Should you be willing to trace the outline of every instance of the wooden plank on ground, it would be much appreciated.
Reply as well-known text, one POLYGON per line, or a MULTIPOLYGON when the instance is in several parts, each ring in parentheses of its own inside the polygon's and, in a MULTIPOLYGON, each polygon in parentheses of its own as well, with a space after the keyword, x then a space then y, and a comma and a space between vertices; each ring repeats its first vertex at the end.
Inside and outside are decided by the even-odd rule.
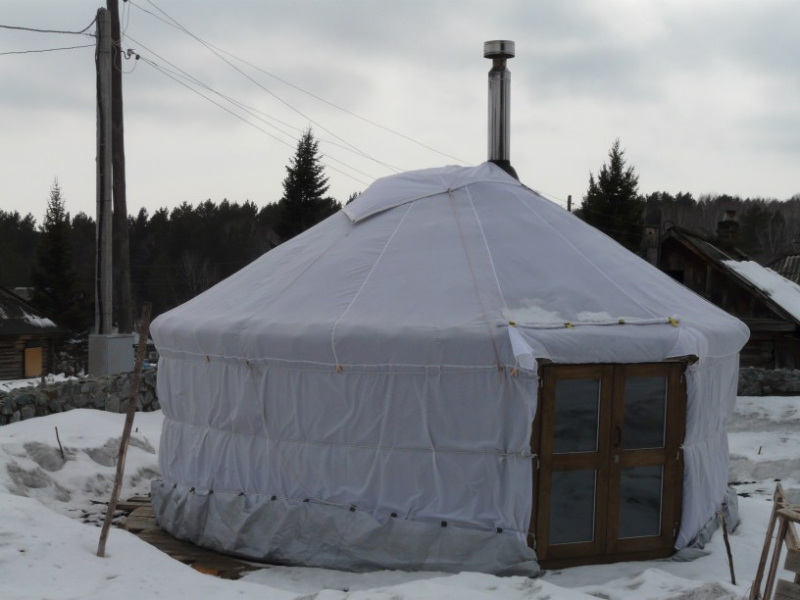
POLYGON ((203 573, 227 579, 237 579, 247 572, 259 569, 257 565, 241 560, 235 557, 218 553, 175 538, 161 529, 157 523, 153 509, 149 498, 143 498, 147 504, 136 503, 136 507, 125 520, 124 527, 139 538, 179 561, 203 573))
POLYGON ((144 507, 148 505, 141 502, 127 500, 129 501, 122 501, 118 502, 116 506, 116 510, 130 512, 144 507))
POLYGON ((800 600, 800 584, 795 583, 784 580, 778 580, 774 596, 773 597, 774 600, 800 600))
POLYGON ((787 550, 787 554, 784 565, 784 568, 795 573, 795 581, 800 583, 800 538, 796 529, 797 525, 793 522, 788 529, 785 543, 787 550))

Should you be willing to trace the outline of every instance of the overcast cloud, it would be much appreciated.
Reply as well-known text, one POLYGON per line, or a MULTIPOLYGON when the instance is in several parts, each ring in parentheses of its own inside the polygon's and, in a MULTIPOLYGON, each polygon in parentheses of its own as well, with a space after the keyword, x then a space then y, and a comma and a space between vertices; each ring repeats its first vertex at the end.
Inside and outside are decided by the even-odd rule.
MULTIPOLYGON (((169 15, 196 36, 312 93, 472 165, 486 159, 486 75, 490 63, 481 56, 484 40, 515 39, 518 56, 508 63, 512 73, 512 161, 524 183, 563 202, 570 193, 578 202, 617 136, 640 177, 640 191, 722 193, 787 199, 800 191, 800 3, 791 0, 661 1, 611 0, 538 1, 261 1, 135 0, 123 4, 126 29, 123 44, 165 68, 178 67, 224 95, 258 110, 261 121, 205 90, 200 90, 247 120, 251 126, 193 93, 143 61, 124 61, 124 91, 129 212, 211 200, 252 201, 260 206, 280 199, 285 171, 301 129, 312 125, 329 165, 351 176, 329 169, 332 195, 341 200, 391 172, 384 164, 407 170, 458 162, 349 116, 227 56, 263 88, 243 76, 191 37, 164 23, 169 15), (370 159, 340 147, 351 143, 370 159), (274 134, 282 143, 251 125, 274 134)), ((51 182, 58 176, 71 213, 95 211, 95 81, 93 48, 39 54, 0 55, 0 209, 32 213, 41 223, 51 182)), ((78 31, 93 19, 99 0, 3 0, 0 4, 0 24, 78 31)), ((0 53, 93 43, 91 37, 20 32, 0 28, 0 53)))

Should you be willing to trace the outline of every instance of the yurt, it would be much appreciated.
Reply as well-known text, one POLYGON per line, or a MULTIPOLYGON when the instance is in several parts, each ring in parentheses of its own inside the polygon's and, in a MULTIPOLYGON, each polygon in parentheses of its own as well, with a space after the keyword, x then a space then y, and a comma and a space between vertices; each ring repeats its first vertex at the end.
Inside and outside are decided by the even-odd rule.
MULTIPOLYGON (((725 427, 735 401, 739 351, 749 336, 746 327, 568 212, 517 181, 503 152, 480 166, 433 168, 381 178, 340 212, 271 251, 215 287, 156 319, 150 328, 159 351, 158 394, 165 416, 159 457, 161 476, 151 489, 159 525, 177 537, 227 553, 264 561, 352 570, 414 569, 536 575, 540 567, 668 556, 704 541, 719 508, 728 502, 728 448, 725 427)), ((513 42, 488 42, 485 54, 495 60, 489 83, 508 97, 506 59, 513 55, 513 42)), ((507 115, 492 137, 507 153, 507 115)), ((492 105, 490 116, 506 112, 492 105)))

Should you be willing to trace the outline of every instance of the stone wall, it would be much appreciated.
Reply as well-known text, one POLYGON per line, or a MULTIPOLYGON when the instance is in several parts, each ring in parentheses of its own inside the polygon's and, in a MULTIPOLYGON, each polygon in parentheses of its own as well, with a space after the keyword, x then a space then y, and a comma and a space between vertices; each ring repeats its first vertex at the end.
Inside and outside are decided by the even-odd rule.
MULTIPOLYGON (((29 387, 0 393, 0 425, 40 416, 71 410, 75 408, 91 408, 120 413, 124 412, 130 393, 131 372, 110 376, 78 379, 40 387, 29 387)), ((744 396, 800 395, 800 370, 771 370, 747 367, 739 371, 738 395, 744 396)), ((160 410, 156 392, 156 368, 144 371, 139 391, 137 410, 146 412, 160 410)))
MULTIPOLYGON (((130 395, 130 388, 132 373, 124 373, 115 375, 100 377, 90 377, 67 381, 41 387, 27 387, 0 393, 0 425, 11 423, 40 416, 67 411, 77 408, 90 408, 119 413, 125 412, 130 395)), ((137 411, 154 411, 160 408, 156 393, 156 369, 149 369, 143 372, 138 395, 137 411)))
POLYGON ((765 396, 800 395, 800 370, 779 369, 771 370, 752 367, 746 367, 739 370, 738 396, 765 396))

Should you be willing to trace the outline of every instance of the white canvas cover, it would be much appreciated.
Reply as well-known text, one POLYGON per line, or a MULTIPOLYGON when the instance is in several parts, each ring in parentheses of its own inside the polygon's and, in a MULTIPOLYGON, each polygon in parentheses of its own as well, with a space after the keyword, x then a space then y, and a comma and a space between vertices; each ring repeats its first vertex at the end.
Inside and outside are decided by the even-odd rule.
POLYGON ((526 539, 530 523, 532 478, 530 440, 537 399, 536 359, 565 363, 638 363, 692 355, 698 359, 689 369, 683 517, 677 547, 685 546, 715 513, 726 493, 728 456, 725 424, 735 401, 738 352, 749 336, 747 327, 488 162, 475 168, 449 167, 411 172, 378 180, 342 211, 270 252, 210 290, 158 318, 150 328, 160 353, 158 392, 165 415, 160 460, 163 481, 154 484, 154 503, 160 524, 180 537, 250 557, 348 569, 417 568, 535 574, 537 566, 526 539))

